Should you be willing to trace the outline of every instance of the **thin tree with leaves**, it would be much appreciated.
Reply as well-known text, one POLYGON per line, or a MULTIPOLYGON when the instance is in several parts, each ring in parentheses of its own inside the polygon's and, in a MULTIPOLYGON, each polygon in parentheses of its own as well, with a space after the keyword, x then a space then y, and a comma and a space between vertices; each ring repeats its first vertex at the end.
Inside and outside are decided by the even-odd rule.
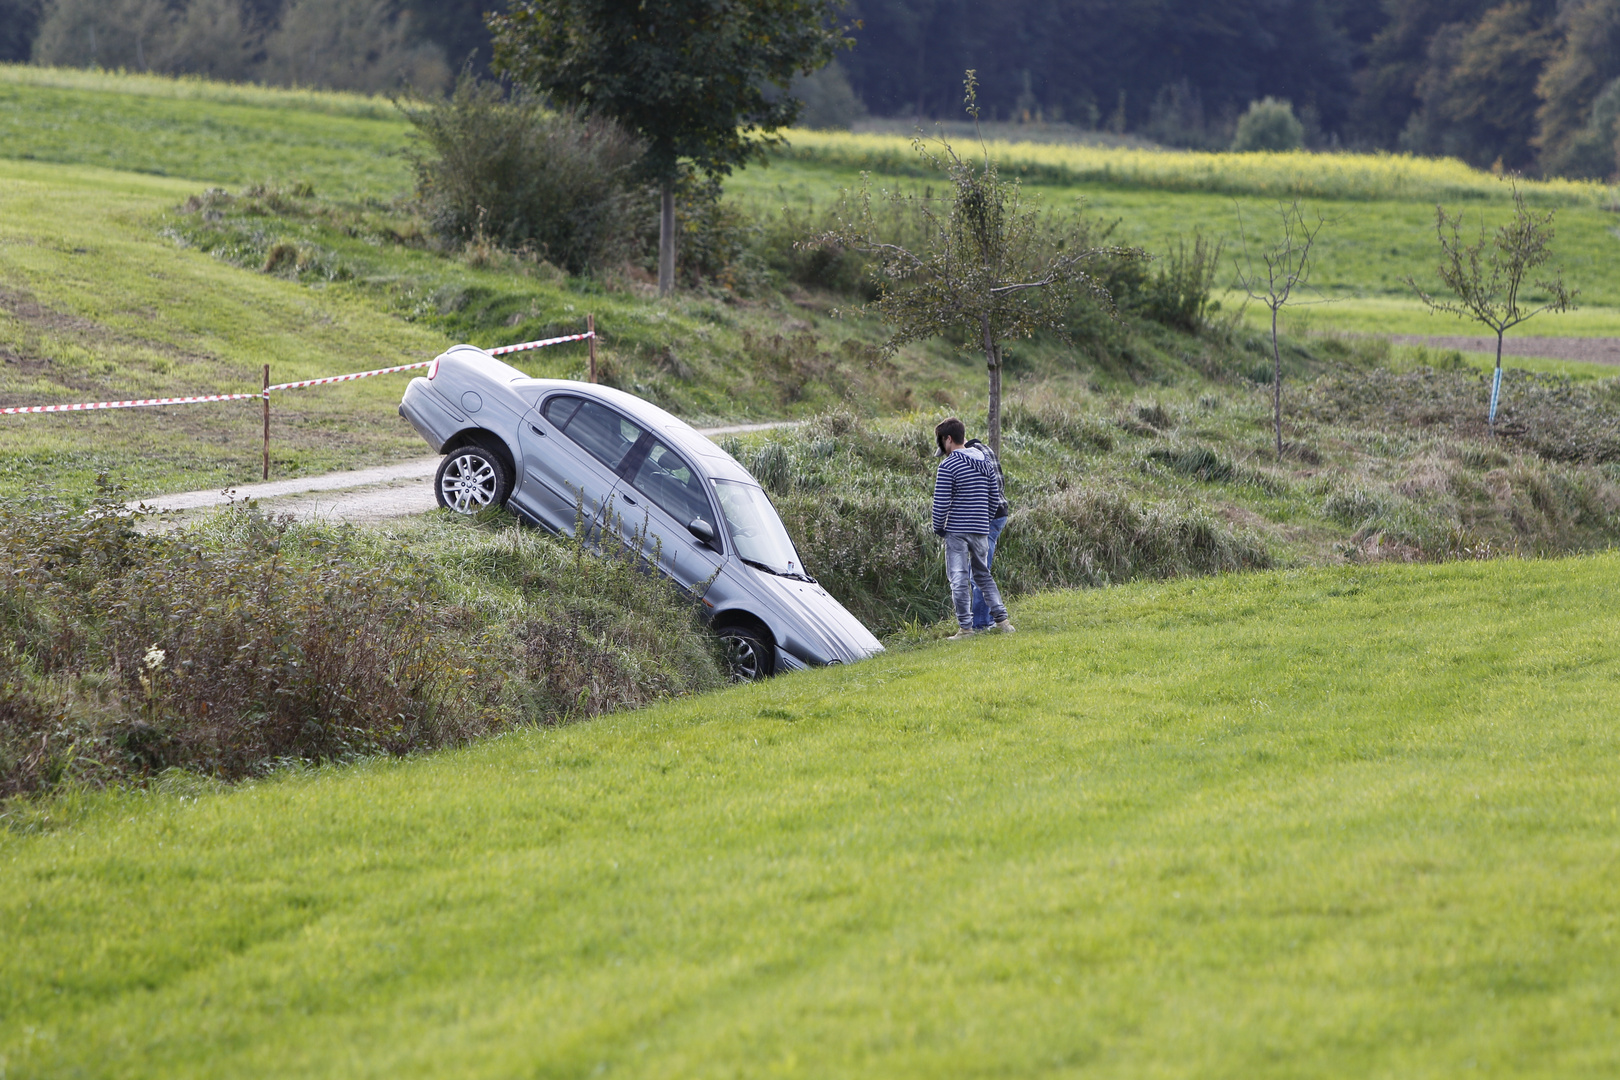
MULTIPOLYGON (((1084 267, 1104 258, 1141 258, 1140 249, 1091 245, 1089 228, 1080 219, 1060 220, 1025 203, 1019 182, 1002 180, 986 148, 980 161, 962 157, 942 137, 937 155, 920 136, 912 141, 915 151, 949 180, 942 195, 883 192, 878 196, 903 214, 915 214, 922 235, 916 249, 888 241, 875 213, 868 177, 852 200, 845 200, 839 226, 809 243, 837 245, 871 255, 880 292, 874 306, 892 330, 884 348, 890 355, 907 343, 942 335, 968 341, 982 353, 988 370, 987 438, 994 453, 1001 453, 1002 342, 1047 330, 1065 339, 1065 309, 1080 292, 1091 295, 1112 311, 1112 297, 1084 267)), ((966 110, 978 125, 976 73, 969 70, 964 81, 966 110)))
POLYGON ((1541 313, 1572 311, 1578 290, 1567 290, 1559 268, 1548 277, 1531 279, 1531 274, 1552 258, 1554 209, 1541 214, 1529 211, 1516 181, 1513 185, 1514 217, 1489 236, 1482 221, 1477 242, 1467 244, 1461 239, 1462 212, 1449 216, 1441 205, 1436 205, 1436 229, 1442 260, 1436 271, 1453 298, 1435 297, 1410 277, 1404 279, 1431 311, 1447 313, 1478 322, 1492 330, 1497 338, 1496 359, 1488 411, 1488 428, 1493 434, 1500 396, 1504 333, 1541 313), (1525 302, 1524 291, 1528 282, 1544 291, 1545 302, 1525 302))
POLYGON ((1283 450, 1281 415, 1282 377, 1279 334, 1280 309, 1293 302, 1296 292, 1306 287, 1312 267, 1312 249, 1326 221, 1318 215, 1314 223, 1309 222, 1301 205, 1296 200, 1288 204, 1278 203, 1277 210, 1282 229, 1280 237, 1266 247, 1251 252, 1250 241, 1239 209, 1240 252, 1234 256, 1238 287, 1251 299, 1267 305, 1270 316, 1270 332, 1273 351, 1273 411, 1276 458, 1281 461, 1283 450))
POLYGON ((659 291, 666 296, 673 288, 675 257, 674 194, 684 161, 710 177, 724 176, 762 155, 797 118, 802 104, 791 95, 770 90, 786 90, 795 75, 807 75, 829 62, 837 51, 853 44, 839 18, 844 0, 524 0, 513 0, 508 12, 487 15, 494 46, 493 68, 563 105, 611 117, 647 142, 645 169, 661 189, 659 291))

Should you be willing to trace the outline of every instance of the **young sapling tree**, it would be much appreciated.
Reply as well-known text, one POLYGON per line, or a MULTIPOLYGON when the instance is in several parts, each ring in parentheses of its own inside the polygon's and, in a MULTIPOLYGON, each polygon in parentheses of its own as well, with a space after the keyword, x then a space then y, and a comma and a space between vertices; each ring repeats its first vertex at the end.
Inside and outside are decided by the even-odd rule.
MULTIPOLYGON (((1065 311, 1078 292, 1089 293, 1112 311, 1112 296, 1084 267, 1103 258, 1144 258, 1140 249, 1092 245, 1084 221, 1059 219, 1025 204, 1019 182, 1002 180, 986 148, 980 161, 962 158, 943 137, 937 156, 919 136, 912 145, 931 166, 945 173, 948 180, 942 195, 885 192, 879 195, 901 213, 916 215, 922 236, 915 249, 887 241, 874 211, 868 177, 858 193, 844 204, 837 227, 807 243, 840 246, 870 254, 880 292, 874 305, 892 331, 884 347, 890 354, 909 342, 940 336, 966 341, 983 354, 988 371, 987 438, 994 453, 1001 453, 1002 341, 1047 330, 1065 339, 1065 311)), ((977 123, 976 74, 969 70, 965 82, 967 112, 977 123)))
POLYGON ((1269 309, 1273 355, 1273 400, 1275 451, 1278 462, 1282 457, 1281 394, 1282 378, 1279 336, 1279 311, 1294 300, 1295 293, 1306 286, 1312 266, 1311 259, 1314 244, 1326 221, 1318 215, 1314 223, 1308 222, 1300 203, 1296 200, 1288 204, 1278 204, 1277 211, 1282 227, 1282 235, 1267 247, 1252 252, 1239 210, 1241 252, 1234 256, 1238 286, 1251 299, 1265 304, 1269 309))
POLYGON ((1462 212, 1449 216, 1441 205, 1436 205, 1436 230, 1442 257, 1437 271, 1451 298, 1433 296, 1409 276, 1405 280, 1432 312, 1442 312, 1477 321, 1494 332, 1497 340, 1496 359, 1488 410, 1488 429, 1493 435, 1501 387, 1503 339, 1507 331, 1541 313, 1572 311, 1578 290, 1567 290, 1560 269, 1532 282, 1545 296, 1544 302, 1526 302, 1523 293, 1531 274, 1550 260, 1555 210, 1539 214, 1527 210, 1522 191, 1513 185, 1514 217, 1489 236, 1482 221, 1477 242, 1469 244, 1461 240, 1462 212))

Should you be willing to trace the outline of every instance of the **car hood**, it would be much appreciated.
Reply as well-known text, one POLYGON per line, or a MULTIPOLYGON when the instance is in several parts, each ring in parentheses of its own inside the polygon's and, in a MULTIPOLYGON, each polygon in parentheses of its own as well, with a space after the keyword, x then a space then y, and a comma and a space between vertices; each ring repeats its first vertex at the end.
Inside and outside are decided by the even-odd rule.
POLYGON ((881 643, 863 624, 817 583, 781 577, 744 564, 737 568, 740 573, 748 575, 756 591, 769 599, 772 607, 786 617, 772 620, 772 629, 782 647, 808 663, 823 664, 834 662, 852 663, 884 651, 881 643))

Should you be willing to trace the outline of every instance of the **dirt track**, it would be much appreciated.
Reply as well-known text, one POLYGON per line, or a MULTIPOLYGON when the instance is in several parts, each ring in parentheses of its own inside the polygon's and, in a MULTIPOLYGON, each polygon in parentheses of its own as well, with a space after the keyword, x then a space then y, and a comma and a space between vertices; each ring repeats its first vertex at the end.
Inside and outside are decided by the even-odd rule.
MULTIPOLYGON (((335 521, 373 522, 429 512, 437 507, 432 481, 441 459, 435 455, 393 465, 245 485, 223 490, 206 490, 151 497, 128 504, 178 514, 183 518, 189 512, 225 505, 232 501, 255 499, 267 512, 335 521)), ((793 426, 797 422, 775 422, 700 429, 700 433, 710 437, 793 426)))
MULTIPOLYGON (((1620 338, 1517 337, 1506 339, 1503 344, 1503 356, 1532 357, 1620 365, 1620 338)), ((1495 354, 1497 340, 1492 337, 1402 335, 1390 335, 1390 342, 1397 345, 1423 345, 1431 348, 1495 354)))

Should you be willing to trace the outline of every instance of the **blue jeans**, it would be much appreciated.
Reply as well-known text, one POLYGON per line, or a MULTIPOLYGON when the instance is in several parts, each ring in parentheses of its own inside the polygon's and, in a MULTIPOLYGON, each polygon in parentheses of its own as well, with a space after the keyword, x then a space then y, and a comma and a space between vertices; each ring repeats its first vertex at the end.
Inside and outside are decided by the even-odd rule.
MULTIPOLYGON (((981 589, 976 584, 972 590, 972 628, 977 629, 984 629, 993 625, 990 605, 985 599, 981 589)), ((1007 522, 1007 516, 994 518, 990 523, 990 530, 988 534, 988 545, 987 570, 992 566, 996 543, 1007 522)))
POLYGON ((982 591, 988 604, 991 620, 997 622, 1007 618, 1007 612, 1001 601, 998 589, 990 573, 988 563, 988 537, 984 534, 947 533, 944 538, 946 570, 950 584, 954 611, 960 627, 964 630, 972 629, 972 594, 975 588, 982 591))

